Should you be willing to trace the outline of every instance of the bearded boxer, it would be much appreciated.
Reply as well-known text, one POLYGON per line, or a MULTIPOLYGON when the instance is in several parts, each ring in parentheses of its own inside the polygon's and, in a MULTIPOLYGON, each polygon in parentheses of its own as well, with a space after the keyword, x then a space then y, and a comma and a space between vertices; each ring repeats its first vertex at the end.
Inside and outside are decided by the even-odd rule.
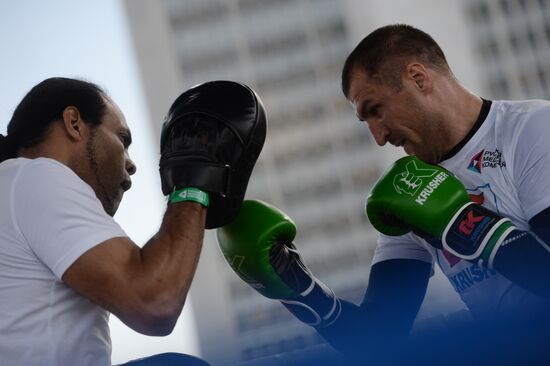
MULTIPOLYGON (((9 124, 7 136, 0 136, 0 191, 2 206, 0 213, 0 353, 2 365, 111 365, 108 317, 111 312, 134 330, 147 335, 161 336, 171 333, 182 310, 199 259, 205 227, 217 227, 233 220, 241 203, 252 169, 265 139, 266 119, 261 102, 251 89, 239 83, 222 81, 202 84, 183 93, 173 104, 164 125, 161 146, 161 182, 169 201, 160 229, 142 248, 136 245, 113 219, 123 194, 131 185, 130 177, 137 169, 127 153, 132 140, 130 130, 119 107, 96 85, 75 79, 53 78, 43 81, 30 90, 17 107, 9 124)), ((132 365, 205 365, 204 361, 186 355, 164 354, 137 361, 132 365)))
POLYGON ((290 218, 273 206, 260 202, 247 202, 236 221, 219 230, 219 242, 229 261, 237 255, 242 257, 236 271, 263 295, 280 300, 299 319, 315 327, 328 342, 346 354, 381 364, 546 364, 549 359, 545 340, 549 332, 550 262, 550 103, 546 101, 492 101, 478 97, 463 87, 452 73, 441 49, 428 34, 407 25, 390 25, 376 30, 363 39, 347 58, 342 73, 342 88, 360 120, 366 123, 377 143, 401 146, 409 156, 398 160, 376 184, 368 197, 366 210, 371 223, 381 234, 374 256, 366 295, 360 306, 341 300, 315 277, 301 261, 293 241, 296 228, 290 218), (435 263, 439 266, 466 305, 473 323, 455 323, 421 337, 409 337, 435 263), (254 222, 254 234, 244 232, 245 222, 254 222))

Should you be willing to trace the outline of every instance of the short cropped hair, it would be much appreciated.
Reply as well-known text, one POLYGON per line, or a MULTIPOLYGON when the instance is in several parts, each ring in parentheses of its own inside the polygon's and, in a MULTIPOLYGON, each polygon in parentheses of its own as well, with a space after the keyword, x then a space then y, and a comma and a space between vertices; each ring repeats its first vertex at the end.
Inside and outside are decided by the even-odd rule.
POLYGON ((403 70, 407 63, 413 60, 417 60, 441 72, 447 73, 451 72, 444 54, 440 47, 432 37, 426 33, 409 25, 401 24, 395 24, 378 28, 363 39, 348 56, 343 66, 341 84, 344 95, 348 97, 352 73, 357 70, 362 70, 375 80, 389 86, 399 89, 401 85, 401 78, 403 70))
POLYGON ((7 128, 7 136, 0 135, 0 162, 17 156, 17 151, 21 148, 28 148, 36 146, 43 141, 51 125, 55 121, 62 119, 63 110, 70 105, 78 108, 84 122, 93 127, 99 126, 107 109, 105 101, 106 94, 98 85, 85 81, 76 79, 60 77, 53 77, 42 81, 31 89, 24 97, 15 110, 7 128))

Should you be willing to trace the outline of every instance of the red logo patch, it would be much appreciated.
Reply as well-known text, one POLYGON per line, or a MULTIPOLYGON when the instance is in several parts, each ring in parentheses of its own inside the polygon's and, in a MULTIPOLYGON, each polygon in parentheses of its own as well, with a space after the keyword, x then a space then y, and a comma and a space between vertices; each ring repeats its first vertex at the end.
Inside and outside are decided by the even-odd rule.
POLYGON ((472 233, 472 232, 475 228, 477 223, 483 220, 483 216, 478 216, 476 217, 472 211, 468 211, 466 219, 460 222, 459 227, 459 232, 469 237, 472 233))

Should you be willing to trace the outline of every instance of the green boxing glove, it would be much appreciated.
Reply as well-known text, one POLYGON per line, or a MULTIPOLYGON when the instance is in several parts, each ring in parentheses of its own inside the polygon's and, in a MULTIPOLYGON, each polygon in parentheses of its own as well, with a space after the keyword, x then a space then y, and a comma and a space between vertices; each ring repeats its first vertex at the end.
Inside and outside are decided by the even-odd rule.
POLYGON ((393 236, 402 235, 412 231, 423 237, 434 237, 441 240, 441 244, 428 239, 429 244, 446 250, 460 258, 491 267, 496 252, 504 240, 515 228, 510 221, 485 208, 470 201, 468 194, 460 181, 453 177, 451 173, 441 167, 425 163, 412 156, 398 159, 385 175, 380 178, 373 188, 367 200, 366 209, 367 215, 373 226, 382 233, 393 236))
POLYGON ((329 288, 314 277, 310 271, 303 263, 293 241, 296 234, 296 226, 290 218, 276 208, 264 202, 251 200, 245 200, 236 219, 229 224, 218 229, 217 234, 218 242, 224 256, 229 264, 239 277, 264 296, 278 300, 300 320, 309 325, 317 327, 324 327, 333 323, 338 317, 341 311, 341 304, 339 300, 329 288))

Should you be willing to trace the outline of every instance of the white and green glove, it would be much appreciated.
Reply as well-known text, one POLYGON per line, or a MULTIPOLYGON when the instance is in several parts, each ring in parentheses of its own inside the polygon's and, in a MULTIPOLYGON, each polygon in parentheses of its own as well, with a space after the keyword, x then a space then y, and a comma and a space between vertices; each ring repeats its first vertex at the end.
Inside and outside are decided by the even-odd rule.
POLYGON ((303 263, 293 241, 296 234, 296 227, 293 221, 278 209, 264 202, 251 200, 245 200, 236 219, 229 224, 217 230, 217 234, 219 245, 228 263, 238 276, 257 291, 268 298, 277 299, 301 321, 315 327, 324 327, 333 323, 338 317, 341 311, 341 305, 339 300, 329 288, 313 276, 309 269, 303 263))
MULTIPOLYGON (((485 208, 470 201, 468 194, 460 181, 442 167, 425 163, 415 157, 409 156, 397 160, 385 175, 381 177, 373 188, 367 200, 366 208, 367 216, 375 228, 386 235, 402 235, 412 231, 424 237, 434 237, 441 241, 442 248, 462 259, 491 267, 495 254, 509 234, 516 229, 510 221, 485 208)), ((438 241, 429 240, 429 243, 439 248, 438 241)))

